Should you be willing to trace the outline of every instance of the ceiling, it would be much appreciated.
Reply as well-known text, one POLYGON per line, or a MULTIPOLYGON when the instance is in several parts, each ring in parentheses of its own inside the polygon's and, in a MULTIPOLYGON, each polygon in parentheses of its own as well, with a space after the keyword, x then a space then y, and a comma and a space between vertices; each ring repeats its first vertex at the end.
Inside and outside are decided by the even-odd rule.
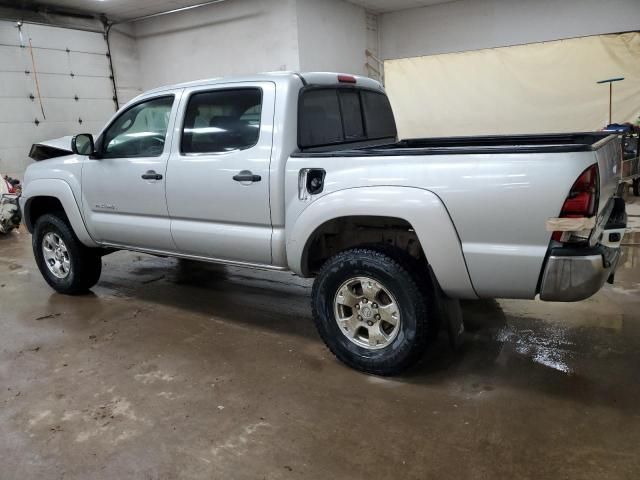
POLYGON ((129 20, 139 17, 204 3, 210 0, 137 0, 133 1, 129 0, 36 0, 35 2, 27 0, 23 0, 17 4, 21 3, 26 5, 36 3, 49 6, 64 8, 80 12, 84 12, 96 14, 106 14, 109 18, 121 20, 129 20))
POLYGON ((432 5, 452 2, 457 0, 347 0, 353 3, 362 6, 373 12, 382 13, 432 5))
MULTIPOLYGON (((71 9, 81 12, 88 12, 96 14, 106 14, 109 18, 121 20, 128 20, 139 17, 199 4, 207 2, 207 0, 80 0, 37 0, 36 2, 28 0, 18 0, 14 4, 26 6, 35 3, 71 9)), ((454 0, 347 0, 369 10, 380 13, 449 2, 454 0)))

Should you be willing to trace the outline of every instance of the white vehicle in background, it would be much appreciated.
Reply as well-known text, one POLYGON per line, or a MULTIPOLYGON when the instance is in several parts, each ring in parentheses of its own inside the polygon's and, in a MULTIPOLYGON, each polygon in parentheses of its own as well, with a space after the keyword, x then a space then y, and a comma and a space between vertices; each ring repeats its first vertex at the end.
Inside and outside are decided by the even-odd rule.
POLYGON ((21 216, 18 199, 20 192, 20 184, 16 180, 0 174, 0 234, 6 234, 19 227, 21 220, 21 216))
POLYGON ((95 139, 89 134, 76 135, 70 142, 48 142, 32 147, 31 157, 40 161, 27 168, 21 204, 28 230, 33 233, 33 251, 42 276, 59 293, 76 294, 98 283, 103 255, 121 249, 195 260, 293 272, 304 277, 315 277, 312 298, 314 320, 322 338, 339 359, 356 369, 385 376, 398 373, 418 360, 436 334, 444 314, 436 306, 462 299, 511 298, 575 301, 594 295, 615 272, 626 222, 624 201, 619 197, 622 153, 616 135, 590 133, 398 140, 394 116, 381 84, 371 79, 342 74, 281 72, 240 78, 205 80, 155 89, 136 98, 120 110, 95 139))

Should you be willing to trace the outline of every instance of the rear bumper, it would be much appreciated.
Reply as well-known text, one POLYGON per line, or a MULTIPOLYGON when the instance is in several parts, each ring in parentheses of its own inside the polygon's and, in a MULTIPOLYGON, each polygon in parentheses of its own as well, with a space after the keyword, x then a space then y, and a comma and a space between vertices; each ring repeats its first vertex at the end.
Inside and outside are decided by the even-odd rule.
POLYGON ((540 300, 550 301, 569 302, 582 300, 591 296, 601 289, 604 284, 614 273, 620 256, 620 248, 608 248, 602 244, 592 248, 580 248, 570 249, 559 247, 552 250, 547 260, 540 287, 540 300))

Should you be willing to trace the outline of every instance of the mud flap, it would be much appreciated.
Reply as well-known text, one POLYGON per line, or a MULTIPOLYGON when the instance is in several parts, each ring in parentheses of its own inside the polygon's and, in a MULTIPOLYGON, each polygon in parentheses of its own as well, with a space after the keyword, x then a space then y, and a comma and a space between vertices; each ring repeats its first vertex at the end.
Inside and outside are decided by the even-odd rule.
POLYGON ((462 312, 459 299, 444 298, 442 303, 443 309, 442 315, 445 320, 450 345, 453 350, 459 349, 463 343, 464 339, 464 325, 462 312))
POLYGON ((462 311, 459 300, 450 298, 446 296, 436 283, 436 288, 437 308, 439 316, 442 322, 441 326, 445 328, 448 336, 450 346, 454 350, 458 350, 464 342, 464 325, 462 311))

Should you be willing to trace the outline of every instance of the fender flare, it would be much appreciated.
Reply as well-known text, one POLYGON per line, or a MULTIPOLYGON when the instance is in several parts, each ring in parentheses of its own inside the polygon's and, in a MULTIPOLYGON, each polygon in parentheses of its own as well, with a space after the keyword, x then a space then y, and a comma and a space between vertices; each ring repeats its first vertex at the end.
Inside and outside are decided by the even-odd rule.
POLYGON ((65 181, 60 179, 37 179, 27 183, 26 187, 21 196, 20 202, 25 224, 30 233, 33 233, 33 225, 30 218, 30 204, 35 198, 42 197, 53 197, 60 201, 67 217, 75 234, 82 243, 89 247, 95 247, 99 246, 91 237, 88 232, 84 223, 78 203, 69 184, 65 181))
POLYGON ((338 218, 352 216, 378 216, 399 218, 410 223, 417 235, 427 259, 443 291, 450 297, 474 299, 478 297, 473 287, 465 261, 459 237, 447 210, 438 196, 428 190, 412 187, 376 186, 374 187, 359 187, 337 191, 320 197, 304 209, 295 221, 294 225, 286 230, 286 242, 288 265, 291 270, 301 276, 308 276, 304 264, 309 240, 317 229, 327 222, 338 218))

